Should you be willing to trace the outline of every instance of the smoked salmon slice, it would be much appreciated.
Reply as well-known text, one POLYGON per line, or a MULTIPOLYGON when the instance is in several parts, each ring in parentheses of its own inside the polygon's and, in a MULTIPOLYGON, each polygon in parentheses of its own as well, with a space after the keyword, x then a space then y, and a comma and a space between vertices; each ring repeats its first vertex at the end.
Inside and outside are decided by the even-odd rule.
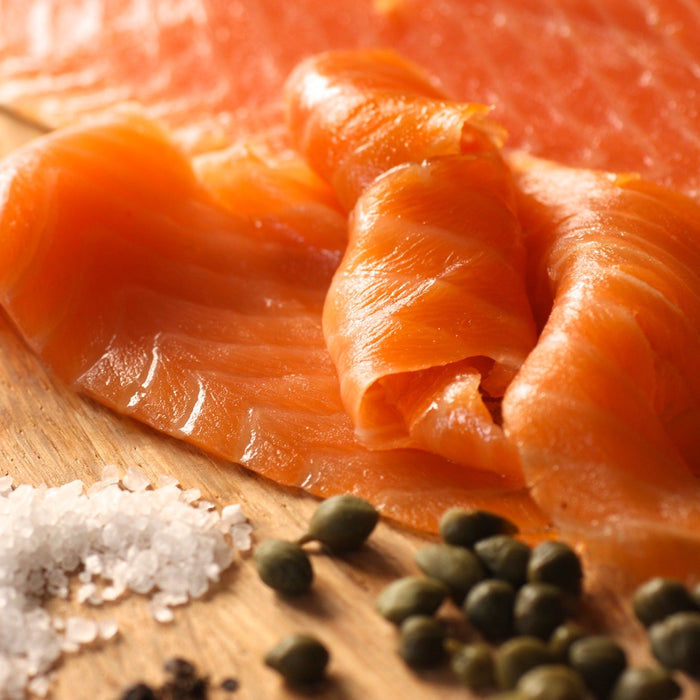
POLYGON ((538 341, 506 393, 502 404, 504 431, 517 447, 532 496, 563 530, 598 544, 616 542, 621 552, 644 559, 648 576, 650 559, 639 554, 655 550, 654 566, 687 576, 696 569, 700 516, 700 206, 689 198, 634 176, 568 168, 518 153, 508 159, 515 173, 521 219, 528 251, 533 302, 545 324, 538 341))
POLYGON ((352 491, 374 501, 387 515, 421 529, 435 529, 441 512, 451 505, 487 507, 515 518, 527 532, 542 533, 549 523, 524 488, 514 489, 498 474, 467 468, 418 450, 369 451, 359 444, 340 400, 336 373, 322 338, 321 317, 325 295, 345 244, 346 222, 330 190, 296 158, 273 167, 253 149, 221 154, 233 173, 223 177, 213 161, 199 163, 200 177, 160 128, 142 118, 125 116, 48 135, 3 160, 0 172, 0 301, 24 338, 63 382, 116 410, 281 482, 321 495, 352 491))
POLYGON ((387 172, 363 193, 353 213, 348 249, 328 291, 324 311, 324 332, 329 351, 339 372, 341 396, 363 442, 374 448, 420 447, 463 464, 507 475, 511 483, 522 483, 519 460, 488 407, 497 410, 500 398, 537 339, 525 287, 525 261, 509 171, 499 157, 457 155, 401 166, 387 172))
POLYGON ((496 150, 503 137, 502 129, 487 121, 488 107, 448 101, 419 68, 387 50, 327 52, 303 62, 287 81, 288 117, 292 141, 313 168, 332 185, 342 203, 352 210, 349 244, 326 298, 323 323, 326 343, 338 371, 343 402, 363 443, 374 449, 417 446, 466 465, 498 472, 515 484, 522 484, 518 458, 488 409, 489 400, 494 408, 537 338, 525 288, 525 256, 509 171, 496 150))
POLYGON ((340 202, 349 210, 362 192, 376 177, 394 166, 438 156, 473 151, 493 151, 503 143, 505 131, 487 118, 490 107, 476 103, 459 103, 448 99, 421 68, 391 51, 369 49, 362 51, 332 51, 311 57, 295 68, 285 85, 288 126, 293 145, 321 177, 331 184, 340 202))
POLYGON ((142 104, 148 115, 166 123, 179 143, 192 153, 222 148, 265 129, 282 130, 284 108, 282 86, 295 65, 310 56, 326 50, 388 47, 417 63, 439 79, 446 93, 455 99, 494 105, 494 117, 510 134, 509 145, 574 166, 636 172, 697 198, 700 194, 700 133, 696 125, 700 107, 700 14, 692 0, 616 0, 528 0, 480 0, 336 0, 332 4, 311 0, 280 3, 275 0, 154 0, 86 3, 80 0, 0 0, 0 104, 8 104, 54 127, 73 123, 86 114, 104 113, 127 101, 142 104))

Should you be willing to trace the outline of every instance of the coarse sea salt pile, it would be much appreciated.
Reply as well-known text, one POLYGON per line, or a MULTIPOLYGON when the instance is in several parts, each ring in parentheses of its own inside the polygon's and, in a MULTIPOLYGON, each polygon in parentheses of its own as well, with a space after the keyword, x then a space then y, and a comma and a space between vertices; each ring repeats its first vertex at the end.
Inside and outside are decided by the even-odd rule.
POLYGON ((56 487, 20 485, 13 489, 11 476, 0 477, 0 699, 21 700, 29 693, 45 697, 49 689, 51 671, 61 654, 78 650, 82 645, 114 637, 118 632, 115 620, 98 622, 77 616, 64 618, 52 617, 42 605, 50 596, 68 598, 72 587, 77 601, 94 605, 117 600, 129 591, 149 596, 149 607, 154 619, 164 623, 173 620, 172 607, 202 596, 234 559, 235 550, 249 550, 252 529, 238 504, 226 506, 219 513, 213 504, 202 500, 198 489, 182 490, 174 478, 163 476, 153 487, 143 471, 132 467, 122 476, 117 466, 104 467, 100 481, 86 489, 80 480, 56 487))

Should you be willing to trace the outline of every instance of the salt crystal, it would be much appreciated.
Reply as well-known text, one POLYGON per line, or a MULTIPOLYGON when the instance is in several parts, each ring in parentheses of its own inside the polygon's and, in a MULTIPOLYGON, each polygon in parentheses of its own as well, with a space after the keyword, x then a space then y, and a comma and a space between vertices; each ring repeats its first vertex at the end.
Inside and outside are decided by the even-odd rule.
POLYGON ((85 573, 89 575, 101 574, 102 570, 102 562, 100 556, 96 554, 88 554, 84 559, 85 573))
POLYGON ((246 522, 246 518, 241 508, 240 504, 232 504, 224 507, 221 512, 221 520, 228 525, 232 525, 246 522))
POLYGON ((163 606, 173 607, 185 605, 190 600, 186 594, 178 594, 165 591, 157 592, 153 597, 154 604, 165 605, 163 606))
POLYGON ((135 492, 143 491, 150 486, 150 481, 144 472, 140 469, 136 467, 130 467, 122 479, 123 486, 130 491, 135 492))
POLYGON ((165 624, 172 622, 174 619, 174 615, 170 607, 163 605, 156 605, 152 603, 149 605, 149 609, 152 616, 157 622, 165 624))
POLYGON ((50 680, 49 676, 36 676, 29 681, 27 687, 28 691, 33 695, 40 697, 45 697, 49 694, 50 680))
POLYGON ((97 590, 97 586, 93 583, 86 583, 80 587, 76 594, 76 598, 79 603, 84 603, 90 599, 95 594, 97 590))
POLYGON ((67 653, 75 653, 80 650, 80 644, 66 639, 64 639, 61 644, 60 648, 62 652, 67 653))
POLYGON ((105 587, 102 591, 102 599, 106 602, 111 602, 115 601, 125 593, 126 587, 125 585, 123 586, 109 586, 105 587))
POLYGON ((118 632, 118 624, 114 618, 108 618, 98 623, 98 633, 100 638, 104 640, 109 640, 115 637, 118 632))
POLYGON ((235 524, 231 529, 231 536, 234 547, 239 551, 250 551, 252 544, 252 526, 248 523, 235 524))
POLYGON ((11 477, 0 477, 0 698, 23 699, 30 686, 36 696, 48 694, 49 675, 61 654, 75 651, 97 639, 112 639, 118 632, 114 619, 99 623, 77 616, 65 619, 50 616, 40 605, 47 595, 67 597, 70 587, 69 573, 77 578, 76 600, 80 603, 98 604, 119 599, 128 589, 149 593, 152 617, 166 624, 174 619, 172 608, 204 594, 210 584, 233 562, 234 550, 225 540, 229 534, 236 548, 243 549, 250 538, 251 528, 239 506, 226 506, 220 516, 211 502, 197 502, 201 495, 198 489, 181 490, 173 477, 160 477, 158 490, 149 490, 150 482, 139 468, 130 469, 119 485, 120 472, 113 464, 102 469, 102 480, 86 490, 77 480, 56 488, 21 485, 13 489, 11 477))
POLYGON ((78 644, 87 644, 92 642, 96 639, 98 630, 97 622, 76 616, 71 616, 66 619, 65 624, 65 638, 68 642, 72 642, 78 644))
POLYGON ((181 501, 188 503, 192 503, 198 500, 201 496, 201 491, 196 488, 191 488, 181 493, 181 501))
POLYGON ((5 495, 11 491, 12 487, 13 477, 8 475, 0 477, 0 495, 5 495))
POLYGON ((103 466, 101 473, 101 481, 115 484, 119 482, 120 476, 120 470, 118 466, 113 464, 108 464, 103 466))
POLYGON ((179 486, 179 481, 174 477, 169 475, 163 474, 159 474, 156 481, 158 488, 164 488, 174 486, 179 486))

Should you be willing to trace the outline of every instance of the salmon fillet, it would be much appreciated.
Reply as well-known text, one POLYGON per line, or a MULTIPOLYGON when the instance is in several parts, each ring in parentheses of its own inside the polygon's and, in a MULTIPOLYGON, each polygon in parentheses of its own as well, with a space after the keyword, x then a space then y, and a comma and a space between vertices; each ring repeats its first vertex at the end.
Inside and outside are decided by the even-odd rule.
POLYGON ((416 450, 369 451, 356 440, 352 423, 341 404, 336 374, 324 342, 320 318, 326 293, 344 245, 346 221, 329 191, 297 158, 273 167, 250 152, 227 153, 231 177, 215 177, 219 169, 200 164, 206 187, 183 155, 156 125, 139 118, 124 118, 49 134, 4 160, 0 174, 0 302, 29 344, 63 382, 116 410, 254 470, 282 484, 298 486, 321 496, 353 491, 376 503, 387 515, 419 528, 435 530, 441 511, 452 505, 483 507, 509 514, 534 536, 546 530, 549 522, 523 488, 513 488, 500 474, 458 466, 438 456, 416 450))
POLYGON ((293 144, 352 212, 348 247, 327 294, 323 318, 324 336, 339 375, 341 396, 361 441, 374 450, 416 446, 465 465, 498 472, 515 485, 523 485, 517 456, 490 412, 537 339, 525 287, 525 256, 509 170, 497 151, 503 136, 502 128, 487 120, 487 106, 449 101, 416 66, 387 50, 329 52, 308 59, 295 69, 286 85, 289 128, 293 144))
POLYGON ((482 0, 337 0, 333 3, 304 0, 284 4, 271 0, 143 0, 122 2, 96 2, 53 0, 0 0, 0 100, 55 127, 73 123, 84 114, 103 113, 127 101, 141 104, 149 116, 163 121, 190 153, 226 147, 266 128, 280 132, 285 109, 282 88, 291 70, 303 59, 329 49, 391 47, 435 75, 452 99, 494 105, 494 118, 510 132, 509 145, 574 166, 639 172, 647 178, 700 197, 700 135, 696 126, 700 107, 700 13, 690 0, 566 0, 482 0))
POLYGON ((533 303, 545 323, 537 343, 505 394, 502 407, 505 433, 517 446, 526 480, 535 499, 564 532, 574 532, 579 538, 615 542, 621 554, 650 561, 648 546, 656 552, 652 566, 684 575, 695 574, 700 526, 700 295, 700 207, 690 199, 638 177, 568 168, 521 154, 511 156, 529 260, 533 303))

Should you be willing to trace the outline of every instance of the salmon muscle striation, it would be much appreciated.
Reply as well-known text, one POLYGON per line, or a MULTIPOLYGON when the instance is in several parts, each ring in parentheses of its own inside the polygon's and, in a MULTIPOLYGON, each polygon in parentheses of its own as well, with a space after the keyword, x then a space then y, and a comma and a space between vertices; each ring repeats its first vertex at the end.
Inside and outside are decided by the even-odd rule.
POLYGON ((369 451, 356 440, 353 426, 341 403, 336 373, 323 339, 321 317, 325 295, 345 244, 346 216, 340 213, 331 190, 297 159, 270 165, 255 149, 217 154, 196 164, 201 177, 157 125, 134 117, 115 117, 51 134, 6 157, 0 168, 0 303, 26 340, 61 381, 115 410, 253 470, 281 484, 297 486, 322 497, 351 491, 372 501, 386 515, 418 529, 435 530, 443 509, 457 505, 492 509, 507 515, 533 536, 546 530, 549 522, 523 488, 513 489, 500 475, 464 468, 440 457, 416 450, 369 451))
POLYGON ((509 172, 496 149, 502 133, 494 123, 487 126, 484 107, 447 101, 420 69, 388 51, 329 52, 302 63, 288 81, 289 119, 293 139, 312 167, 335 188, 342 203, 357 202, 352 213, 348 248, 325 301, 324 334, 340 378, 342 400, 355 424, 361 440, 371 448, 419 447, 466 465, 503 474, 515 484, 521 481, 518 457, 498 426, 499 399, 537 338, 525 288, 525 258, 509 172))
POLYGON ((498 156, 456 155, 393 168, 365 191, 353 212, 349 246, 329 290, 324 311, 324 333, 340 377, 342 398, 363 442, 375 448, 417 446, 466 465, 502 473, 517 484, 521 479, 518 456, 498 425, 499 400, 537 339, 524 284, 524 256, 509 170, 498 156))
POLYGON ((502 142, 506 134, 498 125, 488 119, 489 107, 474 103, 459 103, 448 100, 432 79, 419 67, 389 50, 369 49, 350 51, 332 51, 313 56, 295 68, 286 83, 287 119, 292 142, 314 170, 333 186, 340 201, 349 211, 364 188, 378 176, 393 166, 437 156, 469 151, 494 151, 502 142))
POLYGON ((700 206, 684 196, 636 177, 567 168, 519 154, 509 159, 516 173, 520 213, 530 257, 533 297, 540 316, 547 318, 538 343, 507 391, 503 403, 504 429, 521 454, 525 476, 535 499, 563 530, 583 533, 584 538, 617 543, 620 552, 640 557, 640 566, 685 574, 700 549, 700 451, 700 206), (643 552, 657 543, 654 562, 643 552), (636 546, 619 547, 619 543, 637 538, 636 546))

